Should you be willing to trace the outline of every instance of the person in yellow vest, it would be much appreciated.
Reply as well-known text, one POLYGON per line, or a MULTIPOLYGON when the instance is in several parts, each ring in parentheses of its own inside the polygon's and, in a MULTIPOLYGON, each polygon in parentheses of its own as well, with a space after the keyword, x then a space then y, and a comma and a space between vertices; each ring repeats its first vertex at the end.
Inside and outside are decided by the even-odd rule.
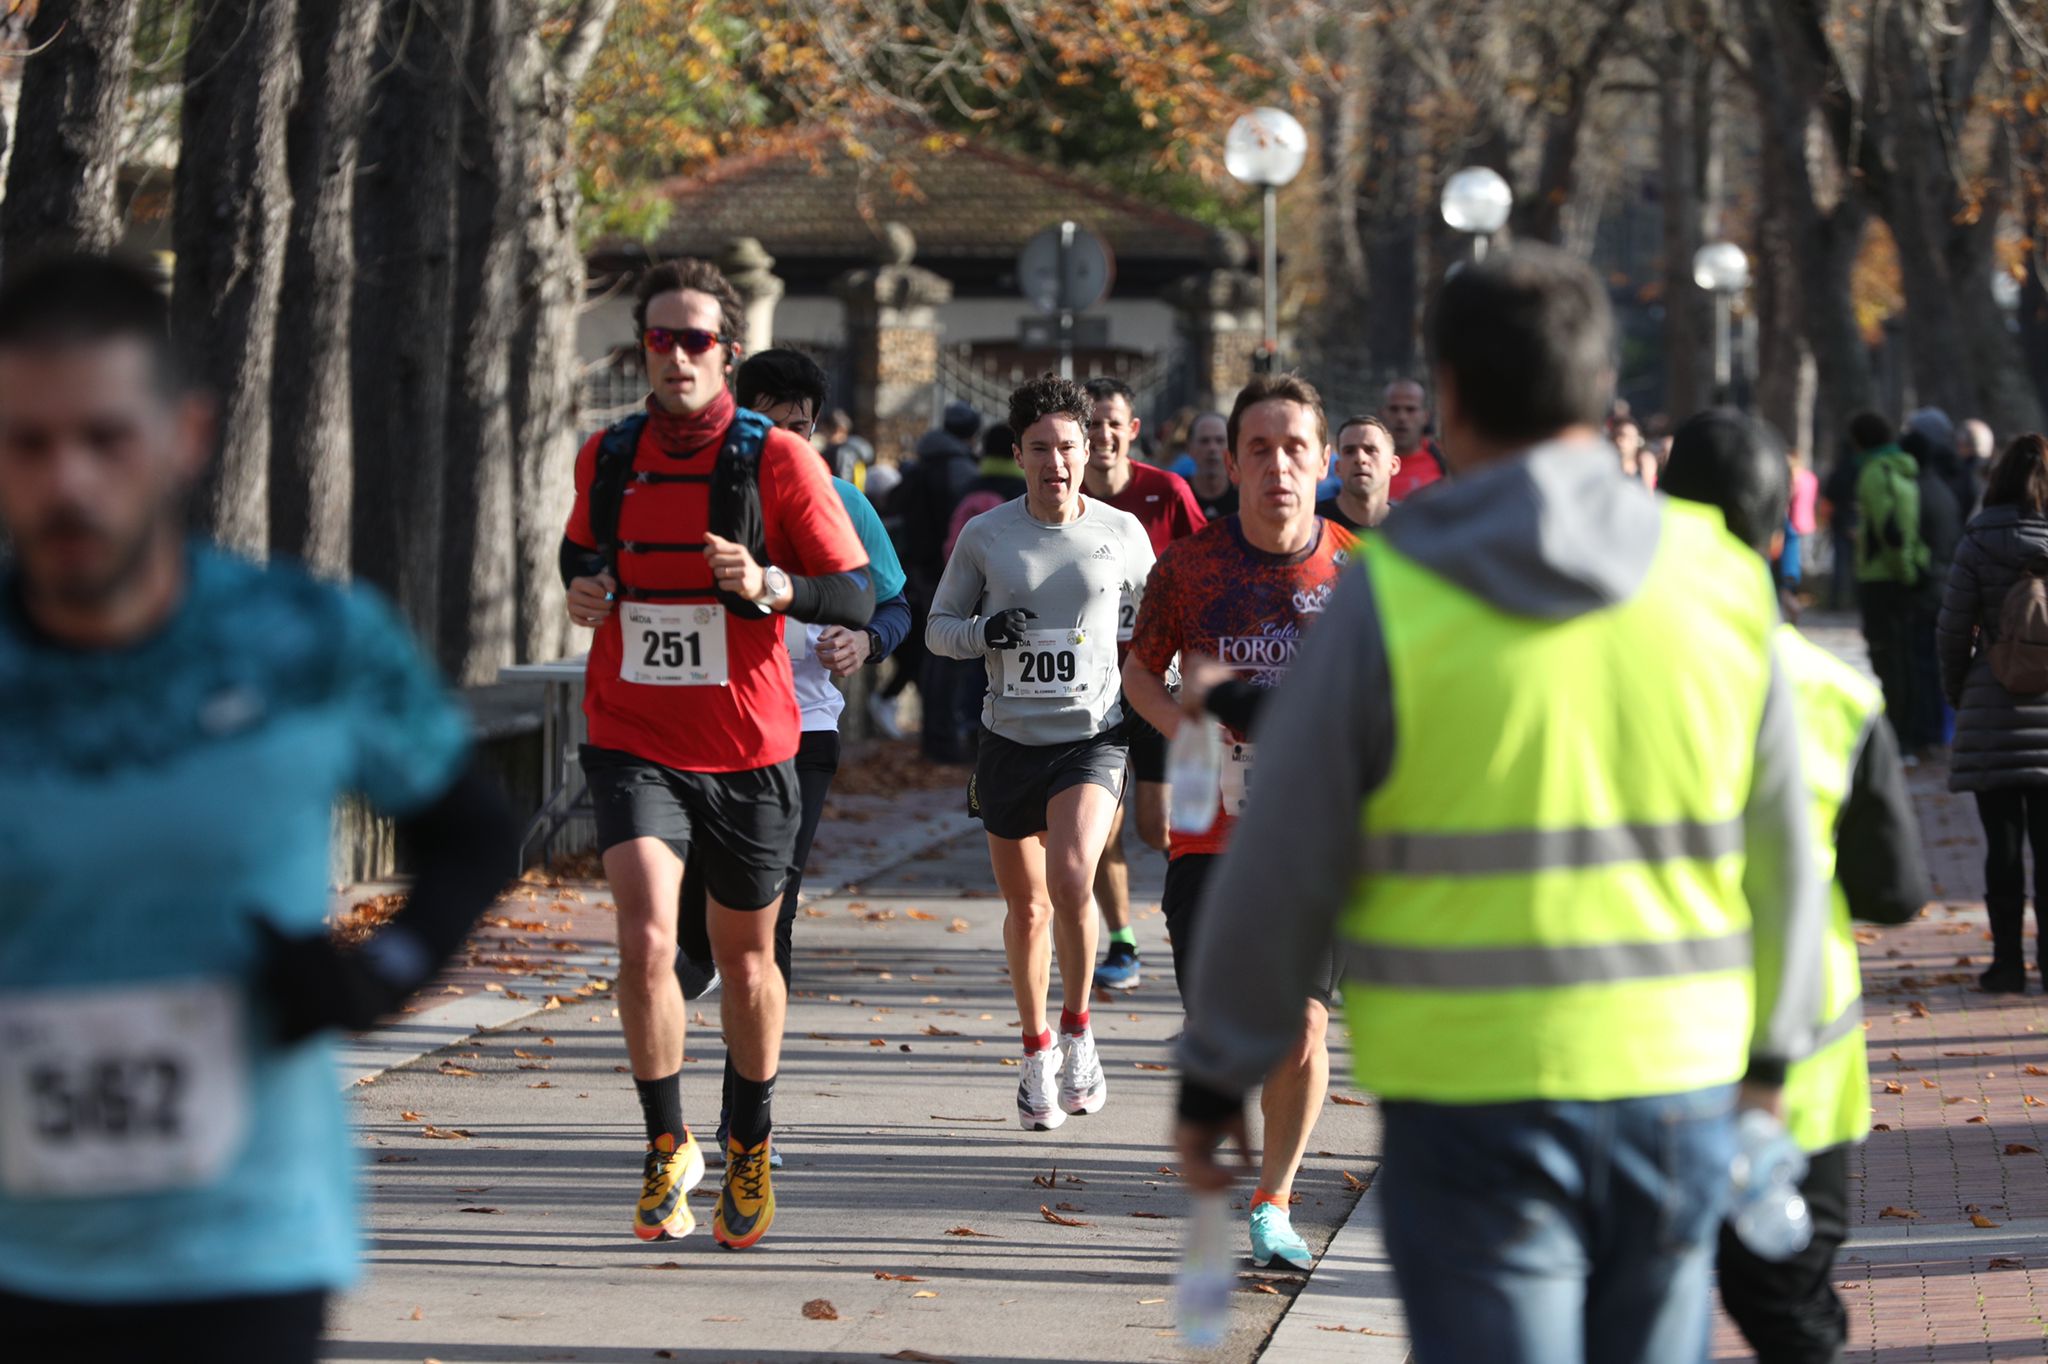
POLYGON ((1254 732, 1264 773, 1200 911, 1180 1068, 1179 1167, 1198 1189, 1228 1182, 1216 1148, 1226 1136, 1244 1144, 1243 1096, 1295 1039, 1317 958, 1337 938, 1357 1081, 1383 1098, 1385 1167, 1375 1187, 1417 1364, 1685 1364, 1706 1359, 1714 1237, 1728 1202, 1737 1102, 1777 1112, 1787 1066, 1810 1050, 1819 1001, 1825 901, 1814 865, 1790 681, 1775 652, 1776 598, 1766 566, 1706 508, 1661 499, 1627 477, 1598 431, 1611 394, 1614 327, 1605 288, 1581 261, 1530 245, 1464 267, 1442 285, 1430 322, 1444 451, 1457 478, 1395 509, 1338 587, 1254 732))
MULTIPOLYGON (((1814 1053, 1790 1067, 1784 1097, 1788 1127, 1811 1161, 1801 1188, 1815 1225, 1808 1247, 1784 1262, 1763 1261, 1724 1226, 1717 1260, 1722 1302, 1764 1364, 1826 1364, 1839 1358, 1847 1336, 1847 1315, 1831 1280, 1835 1256, 1847 1234, 1849 1151, 1870 1129, 1869 1081, 1862 1021, 1859 959, 1852 920, 1895 925, 1912 919, 1931 894, 1917 823, 1896 741, 1884 718, 1882 694, 1875 684, 1787 626, 1780 626, 1780 658, 1789 676, 1799 718, 1816 860, 1831 884, 1822 999, 1814 1053)), ((1783 444, 1769 427, 1736 411, 1715 410, 1691 418, 1676 433, 1661 488, 1666 494, 1719 508, 1730 532, 1768 560, 1780 547, 1790 486, 1783 444)))

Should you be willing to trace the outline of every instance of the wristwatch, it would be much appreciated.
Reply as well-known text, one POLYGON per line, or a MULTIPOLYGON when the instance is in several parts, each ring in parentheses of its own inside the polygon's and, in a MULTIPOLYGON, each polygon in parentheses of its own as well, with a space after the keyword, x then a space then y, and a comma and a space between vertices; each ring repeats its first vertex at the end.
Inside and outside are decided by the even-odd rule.
POLYGON ((881 637, 873 628, 867 628, 865 632, 868 643, 868 650, 863 666, 874 667, 881 661, 883 654, 883 647, 881 637))
POLYGON ((761 595, 751 600, 753 604, 767 610, 772 610, 774 601, 790 590, 791 580, 785 571, 773 565, 769 565, 763 569, 763 590, 761 595))

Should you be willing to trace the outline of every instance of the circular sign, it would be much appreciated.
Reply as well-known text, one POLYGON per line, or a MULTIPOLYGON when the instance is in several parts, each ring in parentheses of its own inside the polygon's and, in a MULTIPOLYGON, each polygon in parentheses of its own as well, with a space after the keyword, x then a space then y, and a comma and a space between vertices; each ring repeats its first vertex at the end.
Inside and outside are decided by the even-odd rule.
POLYGON ((1017 263, 1018 287, 1025 298, 1046 314, 1085 310, 1106 296, 1114 276, 1114 261, 1109 246, 1101 237, 1069 220, 1041 230, 1021 249, 1017 263))

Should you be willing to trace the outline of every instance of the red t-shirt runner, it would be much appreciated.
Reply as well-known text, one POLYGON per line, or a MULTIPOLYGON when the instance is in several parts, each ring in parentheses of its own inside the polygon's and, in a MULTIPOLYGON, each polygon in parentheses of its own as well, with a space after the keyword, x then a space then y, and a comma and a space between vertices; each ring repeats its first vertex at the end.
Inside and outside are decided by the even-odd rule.
POLYGON ((1441 452, 1433 439, 1425 437, 1420 447, 1411 456, 1403 457, 1401 470, 1389 481, 1389 502, 1398 503, 1425 487, 1444 479, 1445 469, 1441 452))
POLYGON ((1156 556, 1163 553, 1169 542, 1195 534, 1207 524, 1191 488, 1184 479, 1170 471, 1132 460, 1129 465, 1132 477, 1120 494, 1099 499, 1137 518, 1146 530, 1156 556))
MULTIPOLYGON (((1131 479, 1118 495, 1100 499, 1109 505, 1135 516, 1146 530, 1156 559, 1170 543, 1197 533, 1208 524, 1188 483, 1176 473, 1134 460, 1130 461, 1131 479)), ((1128 595, 1120 606, 1118 635, 1120 656, 1127 651, 1139 608, 1138 595, 1128 595)))
MULTIPOLYGON (((710 477, 735 409, 726 392, 700 413, 679 416, 653 407, 635 452, 634 470, 686 476, 692 481, 629 483, 620 508, 620 541, 690 546, 683 550, 620 551, 620 602, 595 633, 587 664, 585 709, 590 743, 691 772, 726 772, 763 768, 794 756, 800 739, 800 719, 780 616, 749 620, 719 607, 712 571, 701 550, 708 529, 710 477), (643 605, 674 617, 676 632, 628 619, 643 605), (681 686, 627 680, 632 676, 711 678, 681 686), (723 617, 723 640, 697 637, 723 617), (623 636, 632 629, 636 647, 628 658, 623 636), (694 673, 678 672, 683 664, 700 665, 694 673)), ((767 433, 758 474, 769 561, 795 576, 819 576, 861 569, 869 560, 820 459, 808 444, 780 429, 767 433)), ((583 445, 575 467, 576 499, 565 531, 571 542, 594 549, 587 496, 602 437, 600 432, 583 445)))
MULTIPOLYGON (((1277 687, 1290 667, 1304 631, 1323 610, 1339 574, 1355 551, 1355 538, 1333 523, 1318 519, 1318 538, 1300 554, 1285 557, 1261 551, 1244 540, 1238 516, 1231 516, 1167 547, 1150 573, 1130 653, 1148 670, 1163 675, 1177 653, 1198 653, 1217 658, 1255 686, 1277 687)), ((1223 853, 1251 778, 1251 745, 1246 735, 1227 730, 1222 811, 1210 830, 1201 835, 1174 833, 1169 856, 1223 853)))

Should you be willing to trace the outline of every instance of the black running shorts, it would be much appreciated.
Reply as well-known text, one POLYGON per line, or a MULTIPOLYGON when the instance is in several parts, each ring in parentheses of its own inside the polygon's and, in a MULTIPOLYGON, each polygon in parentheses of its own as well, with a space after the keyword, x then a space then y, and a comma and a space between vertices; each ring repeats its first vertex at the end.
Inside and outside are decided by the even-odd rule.
POLYGON ((580 756, 595 812, 600 852, 643 836, 658 838, 702 872, 707 893, 716 903, 735 910, 759 910, 775 902, 785 885, 798 833, 802 807, 792 761, 739 772, 704 773, 680 771, 625 752, 583 745, 580 756))
POLYGON ((1041 746, 1019 744, 983 729, 969 789, 969 814, 981 820, 989 834, 1017 841, 1043 832, 1048 828, 1047 808, 1053 796, 1072 787, 1093 782, 1122 798, 1127 752, 1119 730, 1072 743, 1041 746))
MULTIPOLYGON (((1188 854, 1170 858, 1160 903, 1170 940, 1176 983, 1185 1004, 1198 907, 1215 865, 1221 861, 1221 854, 1188 854)), ((1316 983, 1309 996, 1333 1008, 1338 995, 1339 978, 1334 953, 1328 953, 1316 976, 1316 983)))

